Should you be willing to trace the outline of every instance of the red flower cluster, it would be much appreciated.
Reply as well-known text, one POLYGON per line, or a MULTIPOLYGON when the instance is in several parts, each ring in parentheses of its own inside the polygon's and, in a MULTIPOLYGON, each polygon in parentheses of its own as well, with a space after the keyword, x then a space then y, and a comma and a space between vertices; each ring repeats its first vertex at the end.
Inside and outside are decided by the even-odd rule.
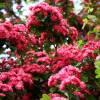
POLYGON ((95 42, 93 41, 88 41, 88 43, 83 46, 81 50, 77 56, 77 60, 80 61, 81 61, 85 58, 89 57, 95 59, 96 55, 95 57, 94 51, 97 50, 99 50, 100 48, 100 41, 95 42))
POLYGON ((10 59, 5 60, 7 59, 2 59, 0 63, 0 67, 1 71, 6 71, 4 70, 8 69, 12 68, 13 65, 13 68, 16 64, 16 60, 15 62, 12 58, 8 58, 10 59))
POLYGON ((69 28, 70 30, 70 34, 69 35, 73 41, 77 39, 78 35, 78 32, 76 28, 75 27, 71 27, 69 28))
POLYGON ((26 53, 27 54, 25 58, 24 59, 24 63, 29 64, 33 63, 32 62, 36 63, 40 65, 42 64, 46 66, 50 64, 51 60, 51 59, 48 55, 48 54, 43 51, 36 52, 33 50, 31 50, 26 53))
POLYGON ((78 91, 74 91, 73 94, 80 97, 80 99, 83 99, 84 100, 84 94, 78 91))
POLYGON ((36 74, 34 73, 42 74, 46 72, 47 70, 46 66, 42 65, 35 64, 31 64, 29 65, 25 65, 22 67, 25 72, 27 73, 36 74))
POLYGON ((86 84, 82 81, 80 79, 80 75, 81 71, 77 68, 70 65, 68 66, 67 66, 63 68, 57 73, 51 76, 48 81, 48 86, 53 87, 51 86, 55 86, 60 83, 59 88, 61 90, 65 90, 66 87, 64 86, 68 86, 72 84, 73 85, 80 87, 81 91, 81 92, 86 93, 88 92, 86 86, 86 84))
MULTIPOLYGON (((30 8, 31 12, 31 13, 28 19, 28 23, 27 23, 29 30, 32 25, 36 26, 39 25, 38 26, 42 24, 41 21, 42 23, 42 19, 49 16, 51 20, 53 23, 54 25, 55 23, 53 22, 59 22, 60 24, 60 22, 63 18, 63 17, 59 10, 57 9, 59 8, 53 7, 51 6, 46 3, 40 3, 40 4, 34 7, 32 7, 30 8), (41 19, 39 21, 38 17, 39 13, 41 15, 41 19), (37 23, 38 21, 38 24, 35 24, 37 23)), ((49 22, 46 24, 49 25, 49 22)))
POLYGON ((10 33, 9 33, 12 29, 13 25, 9 22, 5 22, 5 23, 0 24, 0 40, 4 39, 8 39, 10 35, 10 33))
POLYGON ((30 87, 33 83, 33 80, 31 75, 27 73, 26 74, 22 68, 20 68, 16 70, 14 69, 15 70, 12 69, 11 71, 7 72, 2 72, 0 75, 0 91, 4 93, 5 94, 8 92, 14 92, 15 91, 14 88, 19 91, 23 91, 25 87, 25 86, 27 83, 30 87))
POLYGON ((92 41, 90 41, 81 48, 83 49, 80 49, 77 45, 77 47, 73 45, 66 46, 62 46, 62 47, 57 50, 59 51, 57 51, 59 56, 62 56, 66 58, 67 59, 72 59, 79 62, 88 57, 95 58, 94 52, 95 50, 99 50, 100 48, 100 41, 96 42, 92 41))
MULTIPOLYGON (((61 47, 57 49, 57 57, 53 58, 52 63, 51 61, 51 66, 50 68, 51 72, 56 72, 65 66, 67 66, 71 64, 72 64, 73 61, 78 61, 76 62, 82 63, 83 60, 87 58, 90 58, 95 59, 97 55, 93 52, 96 50, 99 50, 100 48, 100 41, 96 42, 92 41, 90 41, 86 44, 81 48, 80 48, 76 45, 70 45, 66 46, 64 45, 61 47)), ((86 66, 82 66, 81 69, 83 71, 92 69, 94 68, 89 65, 84 65, 86 66)))
MULTIPOLYGON (((31 97, 36 100, 41 99, 41 95, 47 92, 49 95, 51 100, 67 100, 67 98, 55 93, 65 92, 66 88, 67 88, 69 94, 74 94, 75 96, 79 96, 82 100, 84 97, 85 93, 89 94, 88 89, 89 91, 89 85, 92 85, 91 86, 95 84, 97 82, 93 82, 93 84, 89 83, 92 79, 91 77, 93 77, 95 73, 88 73, 92 75, 86 77, 88 78, 86 84, 83 78, 85 70, 86 71, 90 71, 95 68, 93 64, 94 59, 98 60, 100 59, 99 54, 100 53, 95 53, 99 51, 100 51, 100 41, 89 41, 85 44, 80 47, 77 44, 78 32, 76 28, 69 25, 67 21, 63 16, 61 11, 62 10, 55 6, 50 6, 49 4, 45 3, 41 3, 31 8, 30 7, 31 12, 30 16, 29 16, 26 24, 20 24, 14 25, 9 22, 5 22, 1 24, 0 25, 0 45, 2 48, 0 49, 0 53, 8 54, 10 56, 6 59, 0 57, 0 96, 8 96, 10 92, 12 93, 13 91, 16 96, 18 91, 25 92, 25 93, 21 94, 20 99, 25 100, 31 100, 31 97), (2 51, 7 48, 6 47, 11 49, 10 52, 6 52, 2 51), (49 87, 56 87, 60 89, 56 89, 52 92, 55 94, 50 93, 53 89, 49 87), (15 57, 15 61, 11 57, 15 57), (7 46, 3 48, 3 45, 7 46), (68 44, 69 42, 73 44, 68 44), (35 92, 33 91, 36 90, 35 92)), ((67 3, 66 0, 54 0, 55 4, 60 3, 67 3)), ((94 88, 90 90, 90 91, 94 92, 95 88, 94 88)))
POLYGON ((49 95, 50 96, 50 100, 68 100, 68 99, 56 93, 52 94, 51 92, 49 95))
POLYGON ((26 30, 25 26, 23 25, 18 24, 20 25, 13 25, 9 22, 6 22, 0 25, 0 40, 6 39, 5 40, 10 42, 12 45, 17 46, 15 47, 19 50, 23 50, 27 47, 28 43, 28 41, 25 36, 26 30))
POLYGON ((69 23, 68 25, 67 20, 64 19, 59 9, 56 7, 51 6, 46 3, 40 3, 40 4, 34 7, 32 7, 30 8, 31 12, 31 13, 28 19, 27 26, 30 31, 33 28, 31 27, 36 27, 40 29, 39 32, 40 30, 42 40, 41 41, 45 40, 48 37, 51 42, 52 37, 53 38, 57 38, 55 37, 59 35, 62 36, 64 36, 65 37, 69 35, 70 36, 72 37, 70 38, 75 40, 78 36, 78 33, 76 29, 77 28, 71 27, 69 27, 69 23))
POLYGON ((67 46, 63 46, 60 48, 58 48, 57 52, 59 56, 62 56, 66 58, 67 59, 74 59, 75 60, 77 56, 75 55, 79 55, 78 54, 80 51, 81 50, 77 47, 73 45, 69 45, 67 46))

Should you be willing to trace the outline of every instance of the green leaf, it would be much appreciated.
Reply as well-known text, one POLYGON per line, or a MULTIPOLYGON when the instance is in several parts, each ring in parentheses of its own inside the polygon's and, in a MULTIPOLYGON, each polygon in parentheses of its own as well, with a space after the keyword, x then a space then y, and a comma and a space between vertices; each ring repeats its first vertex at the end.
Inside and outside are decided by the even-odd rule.
POLYGON ((95 8, 89 8, 88 11, 88 13, 92 13, 94 9, 95 8))
POLYGON ((50 90, 50 93, 53 93, 57 91, 57 88, 51 87, 53 88, 50 88, 49 92, 50 90))
POLYGON ((95 67, 98 68, 100 68, 100 61, 96 61, 95 63, 95 67))
POLYGON ((82 78, 82 79, 84 82, 88 82, 88 78, 87 75, 84 75, 82 78))
POLYGON ((95 63, 96 71, 95 69, 96 78, 100 78, 100 61, 96 61, 95 63))
POLYGON ((6 4, 4 3, 0 3, 0 8, 4 8, 6 4))
POLYGON ((83 40, 79 40, 78 43, 78 45, 81 49, 84 44, 84 41, 83 40))
POLYGON ((99 74, 100 72, 100 68, 97 68, 95 71, 96 74, 99 74))
POLYGON ((96 75, 96 78, 100 78, 100 75, 96 75))
POLYGON ((50 98, 47 94, 43 94, 41 99, 39 100, 50 100, 50 98))
POLYGON ((94 15, 89 15, 86 17, 94 22, 96 21, 96 16, 94 15))

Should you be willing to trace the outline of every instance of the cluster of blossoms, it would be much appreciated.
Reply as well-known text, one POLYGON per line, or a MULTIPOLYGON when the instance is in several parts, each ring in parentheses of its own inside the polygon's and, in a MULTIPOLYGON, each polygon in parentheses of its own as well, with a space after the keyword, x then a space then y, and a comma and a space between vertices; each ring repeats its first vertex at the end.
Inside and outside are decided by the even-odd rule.
POLYGON ((13 61, 15 60, 11 58, 7 59, 3 58, 0 62, 0 70, 3 71, 8 70, 6 69, 10 70, 8 69, 13 68, 11 67, 16 65, 16 61, 13 61))
POLYGON ((25 72, 28 73, 34 74, 35 73, 41 74, 46 73, 47 69, 44 65, 32 64, 30 65, 25 65, 22 67, 25 72))
MULTIPOLYGON (((38 6, 32 7, 30 9, 31 11, 30 15, 28 19, 27 26, 30 31, 33 27, 34 30, 34 27, 38 27, 36 28, 39 29, 40 33, 40 41, 43 42, 41 41, 49 39, 52 43, 52 40, 54 43, 55 38, 57 38, 58 36, 59 40, 61 36, 65 37, 68 36, 75 40, 78 36, 78 33, 76 28, 74 27, 70 27, 68 23, 67 24, 67 20, 64 19, 62 15, 60 10, 56 7, 51 6, 46 3, 41 3, 37 5, 38 6)), ((34 34, 37 34, 35 33, 37 32, 33 31, 34 34)))
POLYGON ((82 48, 80 48, 76 45, 67 45, 69 46, 64 45, 61 47, 57 49, 57 54, 58 54, 57 58, 54 59, 52 63, 51 70, 51 71, 55 73, 55 74, 50 77, 48 83, 49 86, 53 87, 57 85, 59 88, 61 90, 66 90, 67 86, 72 85, 70 84, 77 86, 75 87, 80 87, 80 91, 73 91, 73 94, 79 96, 81 99, 84 98, 84 93, 86 93, 91 94, 87 91, 86 84, 82 81, 81 81, 80 77, 82 72, 94 69, 94 66, 90 64, 89 65, 89 61, 88 63, 87 61, 85 65, 80 67, 80 69, 79 69, 75 67, 70 65, 74 61, 76 61, 82 64, 84 60, 84 59, 89 58, 93 59, 95 60, 97 55, 99 54, 95 54, 96 49, 97 50, 100 50, 100 41, 89 41, 89 42, 83 45, 82 48), (57 74, 58 69, 59 71, 57 74), (60 84, 58 85, 56 84, 60 84))
MULTIPOLYGON (((1 90, 0 96, 5 96, 12 92, 16 93, 16 91, 20 91, 22 92, 29 87, 29 89, 32 89, 32 86, 34 86, 33 82, 34 80, 33 76, 35 75, 33 74, 39 74, 37 75, 41 74, 41 75, 47 72, 47 70, 46 66, 42 64, 43 65, 35 64, 26 64, 22 66, 19 65, 18 67, 17 62, 9 59, 7 60, 2 60, 2 64, 1 62, 0 67, 7 67, 9 63, 9 67, 10 67, 7 72, 6 68, 5 70, 2 70, 2 73, 0 75, 0 92, 1 90)), ((37 56, 41 56, 42 52, 40 55, 37 53, 36 54, 37 56)))
POLYGON ((23 25, 17 24, 19 25, 13 25, 9 22, 5 22, 1 24, 0 27, 0 40, 4 40, 11 43, 12 45, 17 46, 15 47, 19 50, 23 50, 27 47, 28 43, 28 41, 25 36, 26 29, 24 25, 22 24, 23 25))
POLYGON ((50 98, 50 100, 68 100, 68 99, 56 93, 54 94, 50 93, 52 94, 49 94, 50 98))
POLYGON ((42 64, 46 66, 50 64, 51 60, 51 59, 46 52, 42 51, 35 52, 34 50, 31 50, 26 53, 27 54, 25 58, 24 59, 24 63, 28 64, 35 63, 39 64, 40 66, 42 64))
POLYGON ((17 90, 19 91, 23 91, 25 87, 25 86, 29 85, 29 88, 33 83, 33 79, 31 75, 27 73, 24 72, 22 68, 21 68, 17 70, 13 69, 15 70, 12 69, 11 71, 7 72, 2 72, 0 75, 0 90, 2 93, 1 92, 2 95, 0 96, 7 96, 5 95, 9 92, 13 92, 17 90), (2 94, 3 93, 5 94, 2 94))
POLYGON ((11 33, 9 33, 12 29, 12 24, 8 22, 6 22, 1 24, 0 25, 0 40, 3 39, 9 38, 9 34, 11 33))
MULTIPOLYGON (((6 44, 11 50, 12 51, 8 52, 10 58, 6 59, 2 58, 1 62, 0 63, 0 96, 6 96, 10 93, 14 92, 14 94, 17 94, 17 90, 19 93, 19 91, 24 92, 24 90, 29 93, 27 93, 23 95, 22 93, 20 100, 31 100, 31 97, 36 97, 35 100, 38 100, 41 96, 42 94, 47 92, 49 94, 50 100, 67 100, 64 93, 64 95, 63 96, 56 93, 60 92, 58 91, 65 92, 67 88, 69 94, 75 94, 73 95, 78 96, 82 99, 84 98, 85 94, 88 95, 90 94, 89 88, 87 89, 89 82, 88 80, 86 84, 82 76, 83 75, 85 71, 90 70, 95 67, 89 62, 91 61, 84 61, 91 58, 94 62, 94 60, 100 58, 97 53, 94 52, 100 50, 100 41, 89 41, 81 47, 78 46, 75 40, 77 40, 78 36, 78 32, 76 28, 69 25, 66 19, 63 17, 61 9, 55 6, 50 6, 49 4, 45 3, 41 3, 29 9, 31 10, 31 11, 27 21, 25 25, 23 24, 18 24, 14 25, 9 22, 5 22, 1 24, 0 25, 0 46, 2 47, 6 44), (54 94, 50 93, 50 88, 55 87, 60 89, 55 90, 54 94), (67 39, 73 44, 67 44, 65 43, 67 39), (54 45, 54 49, 50 49, 48 48, 54 45), (11 59, 11 56, 15 57, 17 59, 11 59), (47 49, 46 47, 47 44, 47 49), (7 70, 5 69, 8 68, 7 70), (33 91, 36 90, 35 92, 33 91), (35 95, 37 96, 32 96, 35 95)), ((65 1, 67 0, 54 0, 55 4, 55 5, 62 2, 63 3, 67 2, 65 1)), ((5 49, 0 48, 2 49, 0 53, 5 49)))
POLYGON ((80 51, 81 50, 77 47, 72 45, 67 45, 69 46, 63 46, 57 50, 58 55, 61 56, 66 57, 66 59, 75 59, 77 57, 76 54, 77 56, 80 51))
POLYGON ((40 51, 41 52, 36 52, 35 51, 34 56, 37 57, 37 61, 35 62, 39 63, 42 63, 47 65, 50 64, 50 60, 51 60, 49 56, 44 52, 40 51))
MULTIPOLYGON (((59 87, 60 90, 64 90, 68 87, 67 86, 71 85, 75 85, 76 87, 80 87, 81 91, 81 92, 85 93, 89 93, 87 90, 86 84, 82 81, 80 79, 80 75, 81 71, 77 68, 70 65, 68 66, 67 66, 63 68, 57 73, 51 76, 50 77, 48 81, 48 85, 52 87, 53 86, 57 86, 55 85, 60 84, 59 87)), ((80 97, 82 97, 81 94, 80 97)))
POLYGON ((53 60, 50 68, 51 72, 55 73, 56 72, 65 66, 69 65, 70 64, 68 60, 67 60, 63 57, 58 57, 60 56, 56 57, 53 59, 53 60))
MULTIPOLYGON (((96 42, 92 41, 90 41, 86 44, 81 48, 80 48, 76 45, 67 45, 69 46, 64 45, 61 47, 57 49, 57 57, 53 58, 53 61, 52 61, 50 70, 55 73, 56 72, 65 66, 67 66, 71 64, 72 64, 73 61, 78 61, 76 62, 82 63, 84 59, 89 58, 91 58, 95 60, 97 55, 98 54, 93 53, 96 51, 94 50, 99 50, 100 48, 100 41, 96 42)), ((90 67, 94 65, 87 65, 87 64, 81 67, 81 68, 83 71, 92 69, 93 68, 95 67, 90 67)))
POLYGON ((95 58, 94 52, 95 50, 99 50, 100 48, 100 41, 95 42, 93 41, 89 41, 88 43, 84 45, 81 49, 77 46, 70 45, 66 46, 62 46, 62 47, 58 49, 58 55, 65 57, 67 58, 65 59, 72 59, 79 62, 88 57, 95 58))

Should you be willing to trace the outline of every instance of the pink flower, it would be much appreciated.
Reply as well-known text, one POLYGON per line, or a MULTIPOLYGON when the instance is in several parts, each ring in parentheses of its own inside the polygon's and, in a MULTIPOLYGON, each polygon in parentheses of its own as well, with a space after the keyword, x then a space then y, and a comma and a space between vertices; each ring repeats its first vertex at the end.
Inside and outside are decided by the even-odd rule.
POLYGON ((17 90, 24 90, 23 82, 21 81, 17 83, 15 87, 16 87, 17 90))
POLYGON ((37 59, 37 63, 43 63, 50 64, 50 58, 48 57, 41 57, 37 59))
POLYGON ((52 21, 57 21, 58 20, 57 17, 58 16, 52 15, 51 18, 52 21))
POLYGON ((1 88, 3 92, 13 92, 13 90, 11 86, 6 84, 0 84, 1 88))
POLYGON ((13 28, 14 31, 21 32, 26 32, 27 30, 26 26, 23 24, 15 24, 13 28))
POLYGON ((69 100, 69 99, 62 96, 56 93, 52 94, 51 92, 49 95, 51 99, 49 100, 69 100))
POLYGON ((72 40, 76 40, 78 37, 78 32, 76 28, 74 27, 70 27, 70 34, 71 32, 70 36, 72 40))
POLYGON ((85 92, 87 89, 86 88, 86 84, 82 81, 80 79, 80 73, 81 71, 77 68, 73 66, 69 65, 70 66, 66 66, 63 68, 57 73, 51 76, 50 77, 48 81, 48 86, 50 86, 50 87, 58 85, 59 89, 61 90, 65 90, 65 86, 66 88, 67 86, 72 85, 79 86, 81 90, 85 92))
POLYGON ((10 35, 10 31, 12 30, 13 25, 9 22, 5 22, 1 24, 0 25, 0 39, 8 39, 10 35))
MULTIPOLYGON (((40 4, 34 7, 31 7, 31 13, 28 19, 27 26, 30 31, 30 29, 32 25, 35 26, 39 26, 37 27, 43 26, 48 28, 48 31, 49 29, 50 31, 49 26, 53 28, 55 32, 56 35, 56 33, 59 34, 60 32, 61 35, 66 36, 67 35, 69 31, 68 32, 68 27, 66 26, 69 26, 67 22, 67 21, 64 20, 62 15, 59 9, 56 7, 51 6, 46 3, 40 3, 40 4), (49 16, 49 13, 51 15, 50 19, 52 20, 49 22, 45 22, 44 18, 49 16), (38 18, 39 15, 43 16, 39 19, 38 18), (42 23, 43 19, 45 24, 42 25, 42 23), (57 23, 59 24, 54 24, 57 23), (38 23, 40 24, 37 24, 38 23)), ((43 36, 42 40, 48 36, 43 35, 42 38, 43 36)), ((44 31, 45 33, 45 30, 44 31)), ((41 33, 42 35, 42 32, 41 33)))
POLYGON ((82 93, 78 91, 74 91, 73 94, 80 97, 82 99, 84 99, 84 94, 82 94, 82 93))
POLYGON ((29 73, 33 73, 34 74, 35 73, 42 74, 46 72, 47 70, 46 66, 42 65, 35 64, 32 64, 28 65, 24 65, 23 68, 25 72, 29 73))
POLYGON ((39 51, 41 52, 35 52, 34 55, 38 57, 43 57, 47 55, 45 52, 39 51))
POLYGON ((2 93, 0 93, 0 97, 5 97, 6 95, 2 93))
POLYGON ((57 78, 53 76, 51 76, 48 81, 48 86, 55 86, 57 83, 57 78))

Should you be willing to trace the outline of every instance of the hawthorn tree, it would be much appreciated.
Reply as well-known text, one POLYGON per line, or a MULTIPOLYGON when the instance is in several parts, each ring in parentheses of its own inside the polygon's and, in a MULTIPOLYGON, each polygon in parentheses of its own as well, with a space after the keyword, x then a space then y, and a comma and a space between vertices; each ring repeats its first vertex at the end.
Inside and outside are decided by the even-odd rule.
MULTIPOLYGON (((97 31, 89 30, 89 24, 85 23, 87 19, 82 20, 82 17, 79 15, 75 15, 71 10, 67 11, 66 5, 68 4, 71 7, 73 3, 72 1, 60 0, 50 0, 39 4, 35 6, 30 7, 30 13, 25 24, 16 24, 7 21, 0 23, 0 53, 8 56, 7 57, 3 56, 0 60, 0 99, 3 100, 99 100, 100 98, 99 93, 100 95, 100 85, 99 87, 100 79, 100 40, 98 35, 93 36, 92 39, 87 37, 87 33, 98 33, 100 32, 99 28, 93 27, 97 31), (95 40, 95 36, 99 38, 95 40), (77 19, 77 24, 76 22, 77 19)), ((84 2, 87 4, 90 4, 89 0, 84 2)))

